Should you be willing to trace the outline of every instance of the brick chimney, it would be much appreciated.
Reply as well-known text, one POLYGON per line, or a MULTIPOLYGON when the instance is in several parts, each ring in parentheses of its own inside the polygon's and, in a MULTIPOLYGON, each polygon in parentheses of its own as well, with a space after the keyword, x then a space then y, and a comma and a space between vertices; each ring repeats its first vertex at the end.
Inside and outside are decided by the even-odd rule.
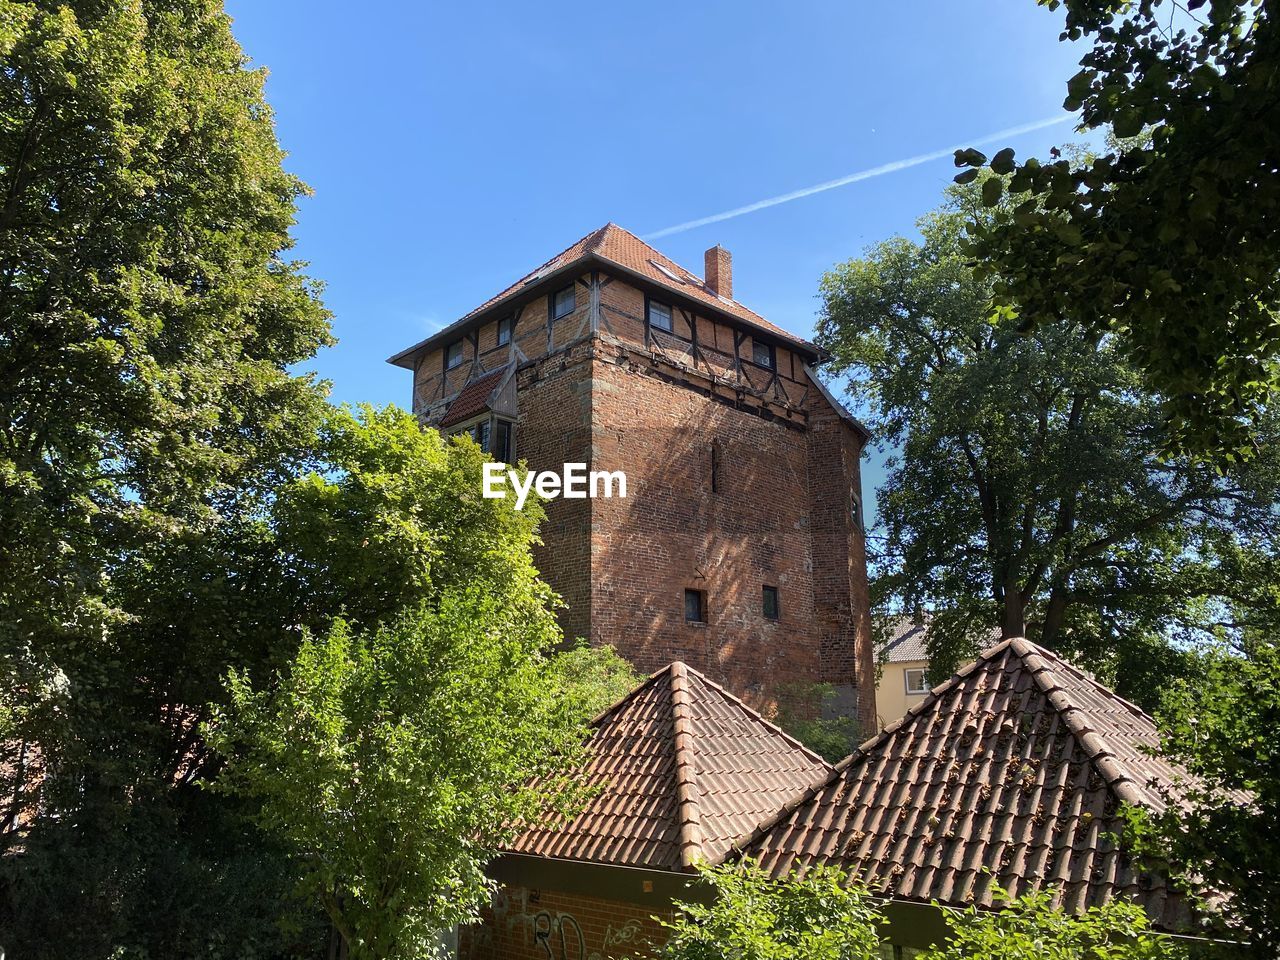
POLYGON ((730 252, 717 244, 705 252, 704 257, 705 269, 704 274, 706 286, 714 293, 727 299, 732 299, 733 294, 732 285, 732 258, 730 252))

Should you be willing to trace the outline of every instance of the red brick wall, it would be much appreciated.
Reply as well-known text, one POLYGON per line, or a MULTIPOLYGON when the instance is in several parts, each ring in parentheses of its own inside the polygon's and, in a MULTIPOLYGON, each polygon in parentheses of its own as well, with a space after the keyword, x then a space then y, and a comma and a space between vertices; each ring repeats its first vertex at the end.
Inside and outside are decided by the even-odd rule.
MULTIPOLYGON (((484 910, 482 922, 459 931, 459 960, 608 960, 653 955, 655 946, 665 942, 665 933, 653 916, 656 909, 624 902, 529 888, 504 886, 496 891, 491 906, 484 910)), ((670 911, 663 911, 661 916, 670 920, 670 911)))
MULTIPOLYGON (((674 332, 699 341, 698 357, 688 343, 657 336, 651 350, 644 342, 645 295, 616 276, 601 289, 600 336, 591 338, 587 277, 576 279, 576 310, 547 328, 547 297, 537 296, 520 308, 515 340, 526 360, 496 346, 496 320, 479 329, 479 365, 488 370, 516 358, 518 399, 517 454, 535 469, 559 469, 564 462, 587 462, 592 469, 624 470, 629 481, 627 500, 551 500, 536 557, 541 572, 568 604, 560 619, 567 634, 614 645, 644 672, 681 658, 766 712, 789 692, 822 681, 839 687, 845 708, 874 721, 874 659, 871 649, 863 541, 849 514, 850 490, 859 488, 859 435, 806 380, 801 359, 780 345, 776 350, 778 377, 750 363, 751 339, 722 322, 674 309, 674 332), (686 586, 707 592, 708 623, 703 627, 686 624, 682 605, 686 586), (776 623, 763 618, 762 589, 766 584, 780 589, 781 618, 776 623), (719 490, 711 492, 711 445, 719 445, 719 490), (738 370, 756 392, 733 387, 738 370)), ((440 350, 421 359, 415 393, 416 410, 429 422, 439 418, 461 383, 458 371, 442 378, 440 350)), ((471 344, 463 370, 472 370, 471 344)))
POLYGON ((821 672, 819 639, 815 625, 805 434, 802 430, 712 400, 688 387, 667 382, 641 363, 600 359, 592 367, 595 468, 626 471, 629 498, 592 500, 592 641, 614 643, 644 672, 655 670, 674 659, 683 660, 758 706, 768 709, 779 692, 792 685, 816 682, 821 672), (707 618, 705 627, 684 621, 684 588, 706 591, 707 618), (781 618, 775 622, 763 617, 762 589, 765 584, 779 587, 781 618), (719 445, 717 491, 712 491, 712 444, 719 445))
MULTIPOLYGON (((591 442, 590 346, 584 343, 551 362, 523 369, 517 376, 517 400, 519 411, 516 432, 517 455, 535 470, 560 469, 564 462, 589 462, 591 442)), ((559 612, 560 625, 568 637, 590 636, 591 521, 590 500, 557 498, 543 503, 547 516, 539 532, 545 544, 534 549, 535 563, 546 581, 559 593, 568 606, 559 612)))

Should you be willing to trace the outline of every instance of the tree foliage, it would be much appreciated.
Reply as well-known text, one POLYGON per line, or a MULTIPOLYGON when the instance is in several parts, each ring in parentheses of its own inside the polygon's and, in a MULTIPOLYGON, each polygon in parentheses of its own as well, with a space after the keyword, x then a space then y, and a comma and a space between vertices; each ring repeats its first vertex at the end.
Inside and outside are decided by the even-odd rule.
POLYGON ((340 621, 323 637, 307 637, 293 663, 277 682, 255 688, 243 673, 230 678, 231 707, 214 721, 214 742, 234 758, 220 784, 262 800, 261 822, 287 843, 300 868, 300 891, 320 901, 357 958, 409 958, 433 956, 441 930, 474 919, 489 890, 483 867, 520 821, 541 811, 553 797, 556 774, 580 754, 588 713, 558 676, 548 651, 559 636, 549 613, 530 593, 532 578, 498 593, 480 586, 453 589, 380 627, 358 635, 340 621))
POLYGON ((1218 916, 1223 926, 1217 934, 1250 944, 1249 956, 1274 958, 1280 950, 1280 884, 1274 866, 1280 862, 1280 649, 1271 630, 1266 635, 1250 634, 1239 648, 1208 649, 1197 654, 1192 680, 1184 680, 1169 691, 1159 715, 1162 752, 1185 766, 1191 777, 1170 793, 1168 810, 1159 816, 1134 809, 1128 811, 1138 848, 1181 870, 1184 886, 1211 899, 1209 914, 1218 916))
POLYGON ((0 575, 0 648, 6 728, 1 750, 5 947, 25 956, 245 952, 247 942, 287 949, 261 905, 279 900, 280 873, 267 845, 230 804, 206 802, 190 786, 206 772, 196 726, 228 665, 270 659, 274 646, 297 644, 280 626, 283 611, 250 587, 272 556, 262 518, 265 491, 309 455, 324 406, 323 385, 289 370, 331 339, 317 287, 288 256, 301 182, 284 171, 260 71, 249 71, 218 0, 129 0, 106 3, 0 0, 0 575), (200 888, 200 899, 177 906, 172 891, 200 888))
MULTIPOLYGON (((1079 71, 1067 84, 1066 110, 1079 110, 1084 129, 1112 129, 1117 138, 1107 151, 1080 166, 1063 157, 1015 163, 1012 149, 1003 149, 988 161, 991 171, 1007 176, 1013 202, 998 217, 974 222, 973 251, 994 279, 993 297, 1004 317, 1019 315, 1025 327, 1056 323, 1098 334, 1109 331, 1164 397, 1171 427, 1164 441, 1169 448, 1211 452, 1227 462, 1253 449, 1251 430, 1280 384, 1280 29, 1271 0, 1140 0, 1039 0, 1045 6, 1066 8, 1065 40, 1093 39, 1079 71)), ((986 156, 973 149, 957 152, 956 165, 988 165, 986 156)), ((1003 181, 985 182, 987 203, 999 203, 1003 181)), ((968 170, 956 179, 971 181, 977 170, 968 170)))
POLYGON ((871 960, 878 957, 883 920, 878 903, 837 868, 815 867, 802 874, 775 880, 748 859, 740 862, 700 870, 700 879, 714 895, 709 903, 678 903, 679 912, 673 922, 664 923, 670 936, 660 955, 665 960, 721 960, 727 956, 743 960, 871 960))
POLYGON ((921 960, 966 960, 976 957, 1004 960, 1173 960, 1185 956, 1185 951, 1168 938, 1152 933, 1149 920, 1139 906, 1118 898, 1075 915, 1054 907, 1051 893, 1038 890, 1013 899, 1002 892, 1003 901, 997 910, 983 910, 973 907, 946 914, 950 932, 946 942, 925 952, 921 960))
POLYGON ((884 533, 875 592, 905 608, 932 607, 930 639, 934 677, 944 677, 990 635, 1023 635, 1079 658, 1130 695, 1151 703, 1154 689, 1181 659, 1168 642, 1172 633, 1216 631, 1226 612, 1274 612, 1277 602, 1268 580, 1280 531, 1274 509, 1280 475, 1277 447, 1271 443, 1252 462, 1223 474, 1188 457, 1164 457, 1167 435, 1159 398, 1147 391, 1116 337, 1077 323, 1045 324, 1025 334, 1013 317, 989 321, 990 281, 972 266, 963 246, 966 224, 986 215, 978 185, 954 188, 949 205, 921 220, 919 242, 896 237, 825 275, 819 337, 856 402, 865 404, 873 432, 894 450, 878 506, 884 533))

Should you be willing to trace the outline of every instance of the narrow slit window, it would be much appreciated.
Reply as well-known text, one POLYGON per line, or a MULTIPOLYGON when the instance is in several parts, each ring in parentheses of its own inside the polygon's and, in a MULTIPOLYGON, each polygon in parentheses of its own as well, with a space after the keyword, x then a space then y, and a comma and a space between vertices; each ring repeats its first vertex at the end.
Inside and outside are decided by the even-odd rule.
POLYGON ((719 442, 717 441, 711 445, 710 452, 710 474, 711 492, 718 493, 720 489, 721 479, 720 471, 721 469, 721 455, 719 442))
POLYGON ((780 619, 780 613, 779 592, 776 586, 765 585, 763 588, 763 615, 766 619, 775 621, 780 619))
POLYGON ((512 329, 514 325, 514 321, 512 317, 509 317, 499 320, 497 328, 497 345, 501 346, 509 344, 512 338, 512 329))
POLYGON ((684 593, 685 613, 685 620, 690 623, 706 623, 705 598, 705 591, 693 589, 686 589, 684 593))
POLYGON ((662 330, 669 333, 673 331, 672 310, 669 305, 657 302, 651 301, 648 307, 649 324, 652 328, 662 330))

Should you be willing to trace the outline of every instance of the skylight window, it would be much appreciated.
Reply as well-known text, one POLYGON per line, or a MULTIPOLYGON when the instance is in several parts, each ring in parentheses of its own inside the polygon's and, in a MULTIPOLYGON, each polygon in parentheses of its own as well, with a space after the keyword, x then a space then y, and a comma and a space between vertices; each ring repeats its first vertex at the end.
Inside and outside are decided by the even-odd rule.
POLYGON ((683 285, 689 282, 664 265, 651 259, 647 262, 652 266, 673 282, 683 285))

